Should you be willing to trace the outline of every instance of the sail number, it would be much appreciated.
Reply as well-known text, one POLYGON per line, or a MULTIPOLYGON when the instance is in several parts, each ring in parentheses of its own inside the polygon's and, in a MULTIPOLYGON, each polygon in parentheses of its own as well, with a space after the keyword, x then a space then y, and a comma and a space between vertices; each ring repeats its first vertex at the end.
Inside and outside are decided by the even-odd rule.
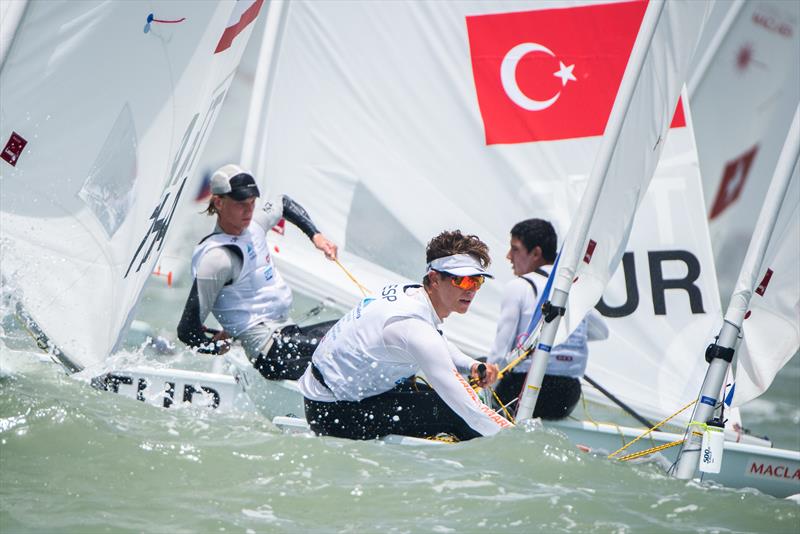
POLYGON ((157 203, 150 216, 150 225, 140 242, 130 261, 123 278, 127 278, 138 259, 135 272, 139 272, 148 262, 154 249, 160 251, 190 172, 194 168, 197 158, 227 92, 232 74, 218 86, 208 108, 200 120, 201 114, 197 113, 193 116, 183 135, 180 146, 175 156, 161 200, 157 203), (176 193, 172 194, 179 179, 180 183, 176 193), (169 202, 171 207, 166 209, 169 202))
MULTIPOLYGON (((684 291, 688 298, 688 303, 692 314, 705 314, 701 289, 696 283, 702 273, 700 263, 695 255, 688 251, 682 250, 668 250, 664 251, 647 251, 653 309, 654 315, 667 315, 666 290, 677 290, 684 291), (677 278, 669 278, 665 276, 663 265, 670 262, 682 264, 686 271, 685 277, 677 278)), ((627 252, 623 255, 622 262, 626 292, 626 301, 620 306, 611 306, 602 298, 595 308, 604 316, 614 318, 624 317, 634 313, 638 307, 640 298, 633 252, 627 252)))
MULTIPOLYGON (((192 403, 196 394, 202 394, 206 400, 205 404, 211 408, 219 408, 221 397, 219 391, 214 388, 202 385, 184 384, 182 388, 181 399, 183 403, 192 403)), ((103 376, 95 378, 91 383, 95 388, 109 391, 120 394, 120 386, 133 386, 134 378, 130 376, 116 373, 109 373, 103 376)), ((167 380, 162 391, 163 400, 161 404, 165 409, 170 407, 175 403, 176 382, 167 380)), ((149 380, 141 377, 137 381, 135 395, 136 400, 146 402, 145 392, 148 388, 149 380)))

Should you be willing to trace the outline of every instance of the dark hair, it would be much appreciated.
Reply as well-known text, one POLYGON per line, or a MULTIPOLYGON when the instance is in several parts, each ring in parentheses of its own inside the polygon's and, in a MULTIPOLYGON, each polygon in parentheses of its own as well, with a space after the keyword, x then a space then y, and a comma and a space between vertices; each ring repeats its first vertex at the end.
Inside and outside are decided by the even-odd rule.
MULTIPOLYGON (((488 246, 475 235, 465 235, 459 230, 444 231, 429 241, 426 248, 426 262, 429 263, 436 259, 457 254, 469 254, 475 257, 479 261, 483 268, 487 268, 491 262, 488 246)), ((422 281, 427 286, 429 282, 427 274, 422 281)))
POLYGON ((218 211, 214 203, 215 197, 217 195, 211 195, 207 208, 202 212, 200 213, 204 213, 208 215, 213 215, 217 213, 218 213, 218 211))
POLYGON ((541 249, 543 258, 549 263, 554 263, 557 251, 557 235, 551 223, 542 219, 532 218, 520 222, 514 225, 511 230, 511 236, 520 240, 529 253, 537 246, 541 249))

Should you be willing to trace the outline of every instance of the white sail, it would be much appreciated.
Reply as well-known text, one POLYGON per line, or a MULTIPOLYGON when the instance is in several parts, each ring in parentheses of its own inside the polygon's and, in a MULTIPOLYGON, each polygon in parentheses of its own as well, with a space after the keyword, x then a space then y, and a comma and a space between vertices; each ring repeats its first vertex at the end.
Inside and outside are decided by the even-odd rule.
POLYGON ((175 218, 156 267, 157 279, 155 283, 166 284, 169 273, 177 292, 186 292, 191 284, 191 255, 195 245, 213 229, 215 218, 204 215, 210 196, 210 178, 214 171, 223 165, 240 160, 250 101, 257 69, 260 68, 259 55, 265 22, 275 17, 274 13, 276 1, 265 3, 257 20, 253 22, 252 32, 213 126, 208 136, 208 141, 198 158, 195 181, 189 185, 176 212, 175 218))
MULTIPOLYGON (((703 203, 702 186, 695 159, 689 158, 684 161, 662 162, 637 212, 622 264, 611 279, 599 307, 605 314, 610 333, 609 339, 588 344, 590 354, 586 374, 612 392, 621 400, 652 420, 658 420, 674 412, 693 398, 701 384, 707 362, 697 354, 697 347, 705 345, 721 322, 721 309, 703 203)), ((687 422, 690 414, 685 412, 676 418, 676 422, 687 422)))
POLYGON ((0 74, 0 137, 5 145, 3 153, 0 210, 3 279, 44 333, 80 368, 102 361, 119 343, 133 315, 144 284, 156 262, 178 202, 192 183, 197 159, 221 105, 263 0, 183 3, 164 1, 146 2, 29 1, 0 74))
MULTIPOLYGON (((263 135, 253 140, 254 169, 264 188, 293 196, 307 209, 322 230, 340 244, 343 263, 362 284, 376 289, 393 278, 419 282, 423 274, 425 242, 442 230, 456 228, 475 233, 490 244, 497 280, 484 284, 468 315, 447 318, 447 336, 474 355, 486 354, 494 338, 501 286, 513 276, 504 259, 511 225, 528 217, 552 219, 562 240, 576 209, 596 155, 613 97, 612 93, 595 136, 487 145, 484 119, 476 93, 475 58, 468 25, 481 31, 482 15, 538 16, 540 10, 562 14, 582 3, 456 2, 438 3, 294 2, 287 4, 268 91, 261 95, 263 135)), ((604 297, 613 336, 608 341, 591 344, 590 371, 599 382, 650 414, 669 414, 697 389, 695 346, 704 344, 721 316, 699 182, 696 153, 690 128, 680 116, 666 141, 653 188, 644 196, 645 210, 632 233, 628 253, 635 267, 637 303, 628 302, 628 288, 621 268, 604 297), (663 282, 677 280, 690 289, 670 288, 663 282), (677 358, 660 369, 668 354, 677 358)), ((338 267, 321 259, 303 235, 287 224, 286 236, 271 236, 281 271, 296 291, 322 297, 342 308, 355 304, 362 294, 338 267)), ((571 83, 584 83, 589 70, 576 61, 573 71, 578 82, 552 77, 560 62, 553 58, 553 70, 544 73, 564 89, 556 104, 569 103, 571 83)), ((631 47, 645 6, 641 4, 627 47, 631 47)), ((586 35, 607 34, 607 29, 595 23, 586 35)), ((537 34, 521 36, 535 41, 537 34)))
POLYGON ((740 333, 751 339, 743 344, 754 349, 753 354, 743 351, 737 364, 737 376, 741 378, 741 394, 733 393, 734 405, 740 405, 754 398, 767 388, 778 371, 797 350, 800 345, 798 322, 800 318, 800 279, 797 268, 800 251, 800 191, 796 173, 800 151, 800 104, 793 115, 792 125, 784 144, 741 269, 736 288, 725 313, 725 319, 713 344, 705 350, 709 365, 693 411, 691 424, 687 428, 673 475, 682 480, 693 477, 699 465, 701 471, 719 472, 718 468, 708 469, 708 464, 717 452, 709 452, 706 437, 693 426, 720 420, 715 412, 724 391, 725 382, 740 333))
MULTIPOLYGON (((776 175, 781 172, 792 173, 788 185, 784 185, 785 195, 779 195, 775 208, 780 206, 773 229, 768 227, 769 219, 761 215, 753 238, 770 237, 763 246, 763 257, 753 258, 753 269, 740 275, 731 302, 734 312, 742 326, 743 339, 737 351, 735 392, 733 396, 733 405, 740 406, 757 397, 766 391, 779 371, 800 349, 800 256, 800 166, 797 161, 800 148, 800 108, 797 109, 787 142, 776 170, 776 175)), ((748 249, 745 266, 751 253, 748 249)), ((767 201, 771 200, 769 191, 767 201)))
MULTIPOLYGON (((622 258, 632 228, 634 216, 648 187, 665 146, 670 119, 688 71, 708 7, 699 3, 666 3, 657 21, 651 40, 643 43, 646 53, 640 73, 632 72, 630 101, 617 100, 606 130, 605 143, 592 170, 588 191, 582 200, 565 242, 554 288, 569 293, 567 313, 557 340, 564 339, 578 324, 599 299, 622 258), (610 131, 613 124, 617 131, 610 131)), ((675 157, 666 152, 665 158, 675 157)))
POLYGON ((5 0, 0 3, 0 68, 1 68, 9 51, 21 19, 26 7, 27 0, 21 0, 13 2, 5 0))
POLYGON ((689 93, 700 160, 700 166, 721 293, 726 301, 733 291, 746 250, 744 244, 750 239, 797 102, 800 96, 800 3, 777 0, 739 0, 731 2, 717 2, 718 24, 708 24, 703 37, 710 43, 699 56, 689 82, 689 93))

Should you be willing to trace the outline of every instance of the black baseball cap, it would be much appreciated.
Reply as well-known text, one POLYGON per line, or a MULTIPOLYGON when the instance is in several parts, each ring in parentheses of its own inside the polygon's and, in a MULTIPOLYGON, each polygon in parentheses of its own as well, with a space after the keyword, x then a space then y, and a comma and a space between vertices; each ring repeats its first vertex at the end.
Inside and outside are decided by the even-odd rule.
POLYGON ((252 197, 260 197, 260 192, 252 175, 237 165, 235 164, 228 164, 216 170, 211 179, 211 192, 213 195, 226 196, 238 201, 242 201, 252 197))

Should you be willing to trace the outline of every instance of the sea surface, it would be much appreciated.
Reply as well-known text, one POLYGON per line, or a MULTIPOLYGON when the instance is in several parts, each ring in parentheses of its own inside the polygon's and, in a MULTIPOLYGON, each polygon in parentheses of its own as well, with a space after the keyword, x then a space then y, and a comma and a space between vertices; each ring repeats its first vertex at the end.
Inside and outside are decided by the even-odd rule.
MULTIPOLYGON (((533 423, 494 436, 454 445, 415 447, 283 433, 262 412, 224 414, 190 406, 166 410, 91 388, 87 382, 66 376, 57 365, 41 361, 40 353, 4 303, 0 312, 0 532, 163 532, 167 533, 214 532, 348 532, 359 533, 564 532, 633 533, 668 532, 731 532, 800 533, 800 505, 795 501, 771 497, 750 489, 731 489, 705 482, 670 480, 655 463, 623 464, 579 451, 561 432, 533 423)), ((744 420, 754 433, 769 436, 779 448, 800 449, 800 358, 795 357, 777 378, 771 390, 744 410, 744 420)), ((149 320, 151 328, 132 333, 123 357, 127 362, 173 361, 177 367, 208 364, 178 347, 173 355, 158 355, 142 336, 172 338, 186 289, 166 289, 155 284, 147 292, 138 316, 149 320)), ((336 315, 332 309, 304 318, 318 303, 298 296, 294 315, 309 321, 336 315)))

